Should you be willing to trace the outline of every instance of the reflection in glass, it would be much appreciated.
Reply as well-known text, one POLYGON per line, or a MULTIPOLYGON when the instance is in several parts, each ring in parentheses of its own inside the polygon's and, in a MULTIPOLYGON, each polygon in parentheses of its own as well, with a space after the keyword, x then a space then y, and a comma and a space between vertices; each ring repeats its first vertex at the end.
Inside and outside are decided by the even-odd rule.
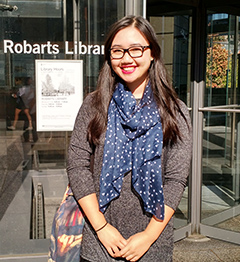
POLYGON ((228 109, 239 110, 239 84, 238 80, 239 70, 239 18, 237 17, 225 14, 208 15, 208 24, 206 68, 206 82, 204 102, 206 107, 210 107, 209 111, 204 111, 203 126, 203 148, 202 169, 203 175, 202 198, 202 223, 234 231, 240 232, 240 209, 239 205, 240 195, 240 115, 236 112, 226 112, 228 109))
MULTIPOLYGON (((191 40, 191 26, 192 20, 191 16, 187 15, 178 15, 177 12, 175 16, 171 15, 167 16, 150 16, 150 22, 154 28, 157 35, 158 41, 161 47, 163 59, 167 69, 173 81, 173 85, 180 99, 186 103, 189 108, 190 106, 190 82, 191 40)), ((180 203, 175 213, 174 220, 174 227, 177 229, 183 226, 187 225, 189 216, 188 211, 188 186, 184 193, 180 203)))

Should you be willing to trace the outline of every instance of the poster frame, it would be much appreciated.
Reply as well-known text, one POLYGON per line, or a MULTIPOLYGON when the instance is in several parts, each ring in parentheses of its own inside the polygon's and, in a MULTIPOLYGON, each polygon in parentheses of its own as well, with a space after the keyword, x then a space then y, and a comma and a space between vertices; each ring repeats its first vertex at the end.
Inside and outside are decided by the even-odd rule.
POLYGON ((83 60, 37 59, 35 61, 36 83, 36 119, 37 131, 72 131, 73 129, 76 117, 83 100, 83 60))

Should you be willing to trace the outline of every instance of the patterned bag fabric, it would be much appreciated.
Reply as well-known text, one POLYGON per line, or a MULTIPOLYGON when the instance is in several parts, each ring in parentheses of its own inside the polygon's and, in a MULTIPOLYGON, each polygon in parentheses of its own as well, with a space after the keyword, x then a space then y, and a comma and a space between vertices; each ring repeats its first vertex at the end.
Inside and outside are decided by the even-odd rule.
POLYGON ((73 195, 71 188, 68 186, 65 193, 62 201, 55 215, 53 220, 51 236, 50 241, 50 247, 48 257, 48 262, 80 262, 80 249, 82 237, 82 231, 84 224, 84 218, 82 213, 76 200, 73 195))

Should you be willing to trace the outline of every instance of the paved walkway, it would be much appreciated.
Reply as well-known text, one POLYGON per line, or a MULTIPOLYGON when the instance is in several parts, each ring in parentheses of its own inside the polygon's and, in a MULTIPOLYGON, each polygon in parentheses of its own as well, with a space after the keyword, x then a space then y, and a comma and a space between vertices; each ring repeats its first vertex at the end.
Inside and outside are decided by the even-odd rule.
POLYGON ((175 243, 174 252, 174 257, 173 262, 240 262, 240 245, 236 245, 222 241, 217 240, 213 239, 205 242, 191 242, 185 239, 175 243))
MULTIPOLYGON (((221 241, 212 239, 206 242, 191 242, 186 240, 182 240, 175 243, 174 252, 173 262, 240 262, 240 245, 236 245, 221 241)), ((47 254, 42 254, 36 255, 32 254, 28 256, 19 256, 21 257, 14 256, 10 256, 4 258, 0 256, 0 262, 47 262, 47 254)), ((158 262, 157 260, 152 262, 158 262)))

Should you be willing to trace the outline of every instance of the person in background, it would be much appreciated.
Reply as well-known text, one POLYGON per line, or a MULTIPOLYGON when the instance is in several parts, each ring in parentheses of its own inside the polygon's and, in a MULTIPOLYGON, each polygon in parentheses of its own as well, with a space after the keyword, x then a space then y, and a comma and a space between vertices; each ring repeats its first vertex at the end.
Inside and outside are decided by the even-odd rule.
MULTIPOLYGON (((28 130, 32 130, 33 128, 32 123, 32 119, 30 114, 29 109, 31 105, 32 97, 34 91, 32 87, 32 80, 29 76, 28 78, 27 76, 25 85, 19 88, 19 91, 15 94, 11 95, 15 98, 16 98, 16 105, 15 112, 14 121, 12 125, 7 127, 10 130, 15 130, 16 128, 17 122, 19 118, 19 114, 23 111, 27 117, 29 125, 27 129, 28 130)), ((16 85, 19 85, 20 78, 16 78, 15 81, 16 85)))
POLYGON ((79 111, 75 124, 70 143, 67 170, 70 185, 75 196, 86 217, 81 248, 81 261, 103 262, 110 261, 116 261, 167 262, 172 261, 173 249, 173 215, 180 201, 186 185, 190 167, 192 142, 191 131, 191 123, 187 107, 183 102, 179 100, 168 78, 166 70, 161 57, 161 50, 154 31, 149 22, 142 17, 126 16, 112 26, 105 43, 105 60, 98 79, 97 90, 86 97, 79 111), (93 173, 90 167, 93 163, 93 173), (91 160, 94 155, 94 161, 91 160))

